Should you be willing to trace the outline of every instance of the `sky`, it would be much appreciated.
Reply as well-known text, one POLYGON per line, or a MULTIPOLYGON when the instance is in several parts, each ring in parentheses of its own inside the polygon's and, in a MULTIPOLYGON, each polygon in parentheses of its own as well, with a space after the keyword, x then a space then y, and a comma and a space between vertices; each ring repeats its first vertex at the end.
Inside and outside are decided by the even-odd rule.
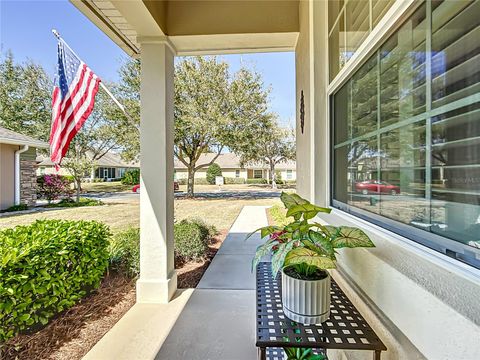
MULTIPOLYGON (((55 28, 65 40, 91 69, 106 82, 118 80, 117 70, 128 57, 115 43, 104 34, 67 0, 42 1, 0 0, 0 53, 4 54, 11 49, 16 61, 24 61, 28 59, 40 64, 51 74, 55 72, 56 60, 56 40, 52 34, 50 29, 55 28)), ((266 86, 271 86, 270 110, 279 114, 282 124, 294 127, 295 105, 295 61, 294 52, 288 53, 266 53, 260 54, 226 55, 221 57, 230 64, 231 71, 237 71, 242 63, 253 67, 262 75, 266 86)))

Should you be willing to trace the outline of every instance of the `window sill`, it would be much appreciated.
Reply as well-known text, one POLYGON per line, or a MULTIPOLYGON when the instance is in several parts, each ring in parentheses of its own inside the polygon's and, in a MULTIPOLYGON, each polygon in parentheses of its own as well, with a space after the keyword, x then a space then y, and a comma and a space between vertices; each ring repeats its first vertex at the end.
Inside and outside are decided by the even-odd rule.
POLYGON ((356 226, 367 232, 373 238, 378 237, 392 243, 432 264, 437 266, 477 285, 480 286, 480 270, 472 266, 465 264, 458 260, 451 258, 446 255, 436 251, 402 236, 396 234, 377 225, 338 209, 332 207, 332 212, 328 215, 319 215, 321 222, 328 223, 329 218, 333 219, 335 223, 347 225, 356 226))

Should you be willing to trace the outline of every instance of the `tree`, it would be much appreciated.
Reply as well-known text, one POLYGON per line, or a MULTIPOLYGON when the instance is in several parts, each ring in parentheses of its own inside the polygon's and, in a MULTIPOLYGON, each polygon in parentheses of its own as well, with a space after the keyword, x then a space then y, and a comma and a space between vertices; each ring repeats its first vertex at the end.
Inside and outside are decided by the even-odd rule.
POLYGON ((187 185, 187 196, 193 196, 194 188, 194 176, 195 172, 214 163, 225 147, 232 149, 255 136, 251 126, 267 108, 268 89, 264 89, 260 76, 253 71, 243 68, 230 79, 228 69, 228 64, 213 57, 195 57, 185 59, 177 64, 175 74, 175 141, 174 152, 176 157, 186 166, 188 174, 187 185), (197 164, 201 155, 208 152, 215 154, 208 163, 197 164))
POLYGON ((272 114, 267 114, 259 123, 255 138, 248 143, 244 143, 241 147, 237 149, 237 153, 240 154, 242 164, 247 163, 261 163, 267 165, 269 168, 270 183, 275 190, 276 186, 276 173, 275 168, 280 163, 295 159, 295 139, 293 130, 283 128, 279 126, 276 115, 272 114))
POLYGON ((213 185, 216 181, 216 177, 218 176, 222 176, 222 172, 221 167, 216 163, 212 163, 208 168, 206 174, 206 178, 208 183, 213 185))
POLYGON ((92 160, 88 159, 86 155, 76 150, 69 150, 70 157, 64 159, 62 166, 68 171, 73 178, 76 192, 76 200, 77 204, 80 201, 81 185, 82 180, 86 175, 90 173, 93 167, 92 160))
POLYGON ((49 137, 51 113, 51 102, 52 80, 41 66, 30 61, 23 63, 15 63, 12 53, 8 52, 5 56, 0 56, 0 126, 42 140, 47 141, 49 137))
POLYGON ((129 161, 138 160, 140 152, 140 146, 139 131, 135 130, 140 127, 140 83, 141 65, 139 60, 133 59, 129 59, 120 67, 119 72, 120 82, 109 84, 109 88, 113 94, 124 107, 130 116, 126 116, 113 101, 105 101, 102 105, 103 116, 115 125, 111 136, 119 146, 119 150, 123 159, 129 161))
MULTIPOLYGON (((233 150, 255 137, 256 123, 266 114, 269 90, 265 88, 260 75, 254 71, 244 67, 230 77, 228 64, 215 57, 188 57, 177 63, 175 67, 175 83, 174 116, 175 121, 174 154, 187 168, 188 173, 187 188, 188 196, 193 196, 195 172, 214 163, 225 147, 233 150), (209 163, 198 164, 199 156, 208 152, 215 154, 209 163)), ((138 125, 140 121, 140 62, 136 60, 129 60, 120 69, 120 83, 112 86, 112 92, 127 109, 138 125)), ((137 159, 140 151, 138 132, 133 131, 131 123, 120 110, 111 103, 105 107, 105 115, 116 124, 116 132, 113 136, 117 138, 117 142, 121 144, 122 157, 128 160, 137 159)))

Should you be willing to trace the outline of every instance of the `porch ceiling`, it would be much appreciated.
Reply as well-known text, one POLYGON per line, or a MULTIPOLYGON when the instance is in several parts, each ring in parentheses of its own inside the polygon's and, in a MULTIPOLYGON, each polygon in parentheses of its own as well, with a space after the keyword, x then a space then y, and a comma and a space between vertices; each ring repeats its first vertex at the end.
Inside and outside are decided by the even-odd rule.
POLYGON ((114 0, 69 0, 108 36, 130 55, 137 56, 140 52, 139 38, 168 37, 179 55, 272 51, 282 51, 293 50, 296 44, 299 28, 299 1, 295 0, 221 1, 168 1, 134 0, 130 1, 114 0))

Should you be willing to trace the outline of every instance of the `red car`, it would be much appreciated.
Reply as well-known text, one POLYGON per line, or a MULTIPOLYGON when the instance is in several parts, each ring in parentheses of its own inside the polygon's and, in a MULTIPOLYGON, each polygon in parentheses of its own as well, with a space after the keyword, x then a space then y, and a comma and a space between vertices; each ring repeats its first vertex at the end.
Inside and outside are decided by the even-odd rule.
POLYGON ((366 195, 370 193, 381 193, 395 195, 400 193, 400 187, 393 185, 383 181, 371 180, 363 181, 355 184, 355 190, 362 193, 362 194, 366 195))
MULTIPOLYGON (((140 184, 135 185, 132 189, 132 192, 136 193, 140 193, 140 184)), ((174 186, 174 191, 179 191, 179 183, 176 181, 175 180, 173 184, 174 186)))

